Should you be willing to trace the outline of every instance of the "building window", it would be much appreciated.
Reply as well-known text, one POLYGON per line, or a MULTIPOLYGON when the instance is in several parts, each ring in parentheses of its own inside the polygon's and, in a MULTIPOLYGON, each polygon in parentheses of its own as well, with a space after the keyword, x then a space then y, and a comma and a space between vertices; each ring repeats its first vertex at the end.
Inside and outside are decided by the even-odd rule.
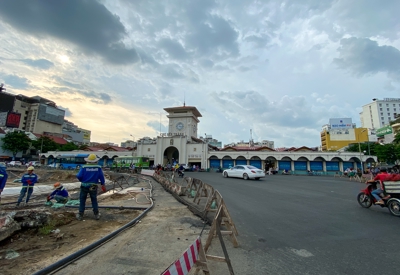
POLYGON ((391 117, 388 117, 389 122, 391 119, 391 117))
POLYGON ((394 111, 396 111, 396 108, 394 108, 394 111))
POLYGON ((390 116, 390 113, 387 113, 387 116, 390 116))
POLYGON ((380 111, 382 111, 382 108, 380 108, 380 111))
POLYGON ((381 113, 380 113, 382 117, 383 115, 382 111, 381 113))
POLYGON ((387 112, 388 111, 391 109, 387 108, 387 112))
POLYGON ((381 120, 384 121, 384 117, 381 117, 381 120))
POLYGON ((390 104, 386 104, 387 108, 389 105, 390 104))
POLYGON ((395 107, 395 104, 393 104, 393 107, 395 107))
POLYGON ((383 106, 381 105, 383 104, 379 104, 379 107, 383 106))
POLYGON ((147 151, 150 151, 150 148, 148 148, 147 151))

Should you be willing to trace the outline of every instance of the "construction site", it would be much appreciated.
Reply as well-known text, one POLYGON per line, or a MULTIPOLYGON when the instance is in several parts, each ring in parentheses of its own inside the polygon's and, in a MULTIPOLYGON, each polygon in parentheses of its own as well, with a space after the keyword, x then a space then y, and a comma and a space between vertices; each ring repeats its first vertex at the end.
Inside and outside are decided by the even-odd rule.
POLYGON ((191 178, 175 179, 173 173, 156 174, 152 170, 149 175, 115 173, 105 171, 107 192, 99 191, 98 198, 101 216, 99 220, 95 220, 89 197, 86 202, 86 210, 82 221, 78 221, 75 217, 78 211, 80 182, 75 178, 77 171, 61 170, 46 170, 36 169, 39 180, 28 204, 17 207, 16 202, 22 185, 18 181, 25 171, 21 169, 9 169, 7 186, 1 197, 0 226, 0 274, 131 274, 138 272, 142 274, 159 274, 173 266, 174 261, 197 239, 203 239, 204 245, 198 245, 196 270, 205 274, 211 274, 213 263, 207 263, 207 259, 217 262, 226 261, 225 268, 229 275, 233 273, 224 244, 218 245, 216 250, 221 256, 205 255, 211 251, 211 243, 222 225, 225 229, 224 234, 230 241, 230 246, 237 247, 236 230, 220 195, 210 186, 191 178), (53 189, 54 182, 59 182, 69 190, 70 200, 64 205, 55 204, 47 205, 46 198, 53 189), (105 270, 104 265, 99 265, 96 273, 91 264, 96 259, 90 258, 97 253, 105 254, 110 263, 105 270), (125 259, 123 264, 113 261, 111 255, 121 260, 121 249, 128 249, 124 256, 141 257, 147 261, 145 265, 141 260, 134 262, 125 259))

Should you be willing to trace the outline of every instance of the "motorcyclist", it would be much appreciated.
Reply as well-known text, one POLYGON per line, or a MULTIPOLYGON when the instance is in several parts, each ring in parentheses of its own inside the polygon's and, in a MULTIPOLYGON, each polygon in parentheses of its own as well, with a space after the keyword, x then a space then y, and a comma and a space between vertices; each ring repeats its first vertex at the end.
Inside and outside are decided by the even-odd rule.
MULTIPOLYGON (((384 204, 384 202, 380 196, 380 194, 384 192, 384 188, 383 183, 386 179, 388 175, 386 168, 381 168, 380 171, 380 173, 376 175, 374 179, 368 181, 365 183, 372 183, 376 181, 380 181, 380 185, 377 189, 373 190, 371 194, 373 195, 376 200, 376 204, 384 204)), ((383 198, 383 199, 387 199, 390 198, 390 195, 388 195, 383 198)))
POLYGON ((178 169, 178 175, 183 175, 184 173, 184 168, 182 164, 181 164, 178 169))

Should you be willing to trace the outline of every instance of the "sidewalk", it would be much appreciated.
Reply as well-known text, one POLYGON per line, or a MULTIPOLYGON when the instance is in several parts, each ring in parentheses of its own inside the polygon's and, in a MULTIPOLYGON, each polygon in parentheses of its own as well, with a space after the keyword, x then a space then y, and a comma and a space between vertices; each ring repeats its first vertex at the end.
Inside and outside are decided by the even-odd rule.
MULTIPOLYGON (((193 242, 200 233, 203 227, 202 221, 196 216, 184 205, 176 201, 171 194, 167 193, 158 182, 151 180, 153 187, 154 208, 144 217, 140 223, 120 234, 112 240, 61 270, 55 273, 59 275, 76 274, 94 275, 95 274, 134 274, 149 275, 160 274, 182 254, 193 242)), ((136 186, 148 187, 145 183, 136 186)))

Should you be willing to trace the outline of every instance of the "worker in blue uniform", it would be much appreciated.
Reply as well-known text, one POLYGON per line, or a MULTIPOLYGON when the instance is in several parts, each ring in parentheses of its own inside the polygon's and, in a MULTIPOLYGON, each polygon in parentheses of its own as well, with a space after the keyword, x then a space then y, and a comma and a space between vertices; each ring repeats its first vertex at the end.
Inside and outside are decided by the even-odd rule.
POLYGON ((47 197, 47 201, 51 201, 53 198, 58 203, 62 203, 64 204, 68 202, 69 193, 68 192, 64 186, 59 182, 56 182, 54 185, 55 190, 47 197))
POLYGON ((6 167, 2 162, 0 165, 0 197, 2 192, 5 187, 8 177, 8 175, 6 171, 6 167))
POLYGON ((21 179, 22 184, 22 188, 17 203, 17 207, 18 207, 26 195, 26 198, 25 203, 27 204, 33 192, 34 184, 37 183, 38 179, 37 175, 34 172, 34 167, 30 165, 27 169, 27 173, 24 174, 21 179))
POLYGON ((82 166, 80 170, 76 176, 81 183, 80 192, 80 199, 79 212, 77 215, 77 220, 82 220, 83 218, 87 196, 89 193, 91 200, 94 214, 97 221, 100 217, 100 214, 98 208, 97 196, 98 188, 99 184, 101 184, 102 191, 106 193, 105 180, 104 175, 101 166, 97 165, 99 159, 95 154, 90 154, 85 160, 87 164, 82 166))

